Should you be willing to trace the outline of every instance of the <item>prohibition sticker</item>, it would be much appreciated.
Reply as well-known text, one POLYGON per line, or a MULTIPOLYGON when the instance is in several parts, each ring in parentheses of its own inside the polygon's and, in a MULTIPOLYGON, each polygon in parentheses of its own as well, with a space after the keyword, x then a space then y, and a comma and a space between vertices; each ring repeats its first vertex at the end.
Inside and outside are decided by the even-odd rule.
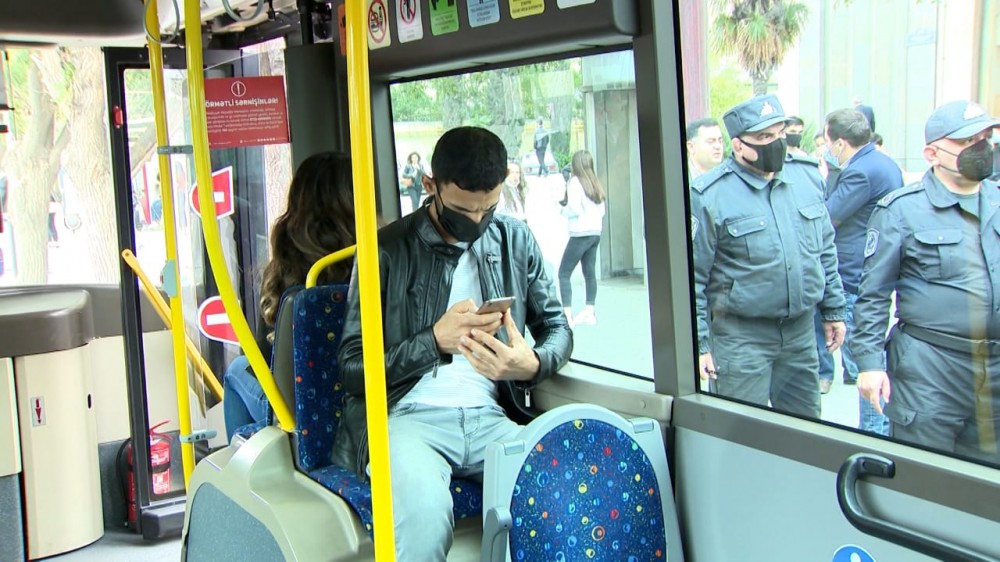
POLYGON ((419 0, 396 0, 397 28, 398 38, 400 43, 404 43, 419 40, 423 38, 423 27, 419 0))
POLYGON ((373 50, 390 46, 391 40, 388 24, 388 11, 384 0, 369 0, 366 21, 367 19, 369 49, 373 50))
POLYGON ((866 241, 864 251, 864 257, 867 258, 873 255, 877 250, 879 235, 879 231, 875 229, 869 229, 867 232, 866 241))

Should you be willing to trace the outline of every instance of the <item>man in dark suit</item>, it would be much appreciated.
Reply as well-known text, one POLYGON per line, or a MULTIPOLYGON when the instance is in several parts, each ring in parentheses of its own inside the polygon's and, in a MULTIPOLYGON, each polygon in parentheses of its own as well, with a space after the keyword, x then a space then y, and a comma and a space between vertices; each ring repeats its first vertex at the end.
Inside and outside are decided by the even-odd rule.
MULTIPOLYGON (((891 191, 904 186, 899 167, 891 158, 879 151, 871 141, 871 128, 867 116, 854 109, 841 109, 828 114, 825 124, 825 137, 830 152, 836 159, 841 169, 835 184, 830 186, 826 205, 834 225, 840 273, 843 283, 847 305, 847 341, 849 341, 855 328, 853 309, 858 297, 861 274, 863 269, 868 221, 878 201, 891 191)), ((860 429, 888 435, 888 420, 876 411, 870 402, 860 400, 860 429)), ((858 368, 847 346, 842 349, 845 382, 853 384, 858 374, 858 368)))

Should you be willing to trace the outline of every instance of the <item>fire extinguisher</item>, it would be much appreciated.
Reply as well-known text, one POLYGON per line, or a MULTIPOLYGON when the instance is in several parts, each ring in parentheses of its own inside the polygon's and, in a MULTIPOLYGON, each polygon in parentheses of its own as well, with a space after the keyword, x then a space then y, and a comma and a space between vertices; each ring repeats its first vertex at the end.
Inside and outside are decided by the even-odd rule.
MULTIPOLYGON (((151 471, 150 473, 153 495, 163 495, 169 493, 171 488, 171 445, 174 437, 156 430, 171 421, 166 420, 150 428, 149 433, 149 452, 151 471)), ((119 450, 118 459, 119 470, 121 475, 123 461, 126 476, 122 484, 127 507, 127 527, 137 529, 137 506, 136 483, 131 442, 129 438, 119 450)))

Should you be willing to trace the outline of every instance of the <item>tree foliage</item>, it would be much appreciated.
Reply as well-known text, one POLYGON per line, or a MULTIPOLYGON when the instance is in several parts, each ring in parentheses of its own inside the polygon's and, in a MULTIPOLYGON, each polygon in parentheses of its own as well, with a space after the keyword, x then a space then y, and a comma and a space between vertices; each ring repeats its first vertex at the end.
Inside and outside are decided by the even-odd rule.
POLYGON ((761 95, 767 93, 767 85, 771 75, 800 36, 808 17, 808 8, 802 3, 791 0, 713 0, 717 14, 713 27, 715 48, 721 53, 736 55, 742 68, 749 74, 753 82, 753 95, 761 95))
POLYGON ((512 158, 522 152, 523 133, 527 124, 540 117, 547 121, 552 132, 551 147, 554 155, 560 150, 567 153, 569 144, 569 130, 572 120, 582 117, 582 98, 577 93, 582 82, 579 59, 568 59, 397 84, 392 87, 392 109, 394 122, 420 121, 425 122, 441 122, 444 129, 465 125, 480 126, 491 130, 501 137, 512 158))

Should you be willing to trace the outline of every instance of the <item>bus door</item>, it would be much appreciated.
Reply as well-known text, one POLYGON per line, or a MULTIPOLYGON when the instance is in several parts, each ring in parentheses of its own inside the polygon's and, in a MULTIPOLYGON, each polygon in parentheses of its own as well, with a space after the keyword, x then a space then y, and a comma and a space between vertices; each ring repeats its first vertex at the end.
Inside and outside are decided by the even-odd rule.
MULTIPOLYGON (((188 365, 192 431, 213 430, 215 437, 196 442, 196 459, 226 442, 220 392, 224 370, 241 351, 223 309, 205 251, 197 201, 185 62, 182 49, 164 48, 164 84, 169 147, 156 146, 151 80, 146 49, 109 48, 105 51, 112 132, 113 170, 115 179, 119 245, 132 250, 143 272, 163 296, 177 290, 184 307, 185 331, 215 375, 213 382, 196 375, 189 357, 188 365), (159 177, 158 150, 169 154, 177 243, 179 279, 175 279, 167 262, 162 195, 165 178, 159 177)), ((168 331, 143 338, 137 310, 140 297, 131 268, 122 262, 122 287, 132 442, 137 488, 134 498, 138 508, 131 524, 148 538, 180 533, 183 522, 184 482, 180 454, 171 339, 168 331), (169 463, 162 456, 163 442, 170 444, 169 463)), ((246 315, 253 327, 259 314, 259 273, 266 263, 268 226, 277 216, 291 175, 287 144, 262 145, 258 140, 236 135, 211 151, 213 186, 225 260, 246 315)), ((231 101, 248 93, 239 78, 282 75, 282 40, 243 50, 205 50, 206 78, 222 81, 231 101)))

